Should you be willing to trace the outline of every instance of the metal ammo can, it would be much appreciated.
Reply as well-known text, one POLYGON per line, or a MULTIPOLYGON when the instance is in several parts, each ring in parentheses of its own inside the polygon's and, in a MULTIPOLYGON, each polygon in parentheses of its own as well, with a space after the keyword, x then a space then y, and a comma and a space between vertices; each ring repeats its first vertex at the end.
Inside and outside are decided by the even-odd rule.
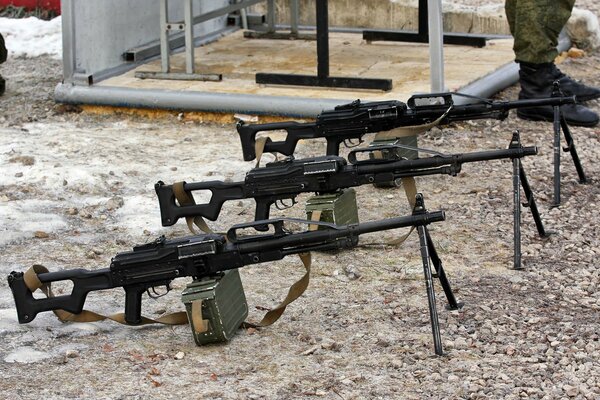
POLYGON ((313 219, 313 213, 317 211, 322 212, 318 220, 333 223, 337 225, 344 225, 358 223, 358 212, 356 200, 356 194, 354 189, 350 188, 331 194, 327 194, 314 196, 307 200, 306 207, 307 219, 313 219))
POLYGON ((248 307, 238 269, 233 269, 216 276, 196 280, 187 286, 182 295, 182 301, 185 306, 193 336, 197 345, 227 341, 231 339, 248 315, 248 307))
MULTIPOLYGON (((387 150, 381 151, 381 158, 385 159, 396 160, 404 159, 413 160, 418 158, 418 151, 410 149, 400 148, 393 150, 387 150)), ((368 146, 371 147, 382 145, 390 145, 399 144, 414 147, 418 147, 417 139, 417 135, 412 136, 400 137, 395 139, 377 140, 372 141, 368 146)), ((399 187, 401 184, 401 180, 397 180, 386 183, 373 184, 376 187, 384 188, 389 187, 399 187)))

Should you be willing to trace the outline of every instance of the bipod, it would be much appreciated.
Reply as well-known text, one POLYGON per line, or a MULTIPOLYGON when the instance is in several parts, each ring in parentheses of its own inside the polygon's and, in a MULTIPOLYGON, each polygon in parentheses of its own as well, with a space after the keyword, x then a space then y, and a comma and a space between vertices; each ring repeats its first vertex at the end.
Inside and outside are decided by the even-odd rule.
MULTIPOLYGON (((433 278, 438 278, 448 301, 447 309, 456 310, 462 307, 462 303, 457 302, 443 268, 441 260, 436 250, 428 230, 426 226, 422 225, 417 227, 419 238, 421 255, 423 263, 424 274, 428 299, 430 318, 431 322, 435 353, 440 356, 443 355, 443 350, 438 316, 437 312, 433 278), (434 266, 436 273, 432 274, 431 263, 434 266)), ((425 213, 426 211, 422 194, 417 194, 413 215, 425 213)))
MULTIPOLYGON (((547 232, 544 227, 535 198, 530 186, 523 166, 520 158, 515 158, 512 160, 513 166, 513 189, 514 211, 514 258, 513 269, 522 269, 521 260, 521 233, 520 229, 521 221, 521 204, 520 188, 522 187, 527 201, 522 205, 529 208, 535 223, 538 233, 541 238, 546 238, 553 232, 547 232)), ((509 147, 510 149, 522 147, 520 140, 520 134, 517 129, 513 134, 509 147)))
MULTIPOLYGON (((565 119, 560 110, 560 106, 553 107, 554 115, 553 125, 554 135, 553 153, 554 157, 554 198, 552 207, 559 207, 561 202, 560 193, 560 167, 561 139, 560 134, 562 130, 567 146, 563 148, 563 151, 568 151, 571 156, 577 172, 580 183, 587 183, 586 177, 574 144, 574 140, 571 134, 570 129, 565 119)), ((564 96, 560 89, 559 81, 555 81, 553 85, 552 97, 564 96)))

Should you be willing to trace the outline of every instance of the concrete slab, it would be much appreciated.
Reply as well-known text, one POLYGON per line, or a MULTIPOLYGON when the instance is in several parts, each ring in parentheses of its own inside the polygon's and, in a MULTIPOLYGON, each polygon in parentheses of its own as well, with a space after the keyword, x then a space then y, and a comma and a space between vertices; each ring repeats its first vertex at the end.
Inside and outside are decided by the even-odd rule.
MULTIPOLYGON (((245 39, 241 30, 214 42, 196 49, 196 71, 202 73, 223 73, 223 82, 172 81, 149 79, 144 80, 135 78, 135 71, 160 71, 160 60, 150 62, 124 74, 103 81, 96 85, 107 89, 111 87, 135 89, 179 91, 184 92, 201 92, 215 94, 249 94, 261 96, 295 97, 344 100, 360 98, 364 100, 406 99, 415 93, 430 92, 429 73, 429 53, 427 44, 384 42, 365 43, 360 34, 330 32, 330 75, 335 76, 382 78, 392 79, 394 87, 390 92, 364 90, 271 86, 255 84, 254 75, 258 72, 316 74, 316 41, 294 40, 245 39)), ((446 85, 448 90, 455 91, 513 61, 512 39, 490 41, 485 48, 475 48, 463 46, 445 46, 444 51, 446 85)), ((185 64, 184 53, 173 55, 170 61, 174 71, 184 72, 185 64)))

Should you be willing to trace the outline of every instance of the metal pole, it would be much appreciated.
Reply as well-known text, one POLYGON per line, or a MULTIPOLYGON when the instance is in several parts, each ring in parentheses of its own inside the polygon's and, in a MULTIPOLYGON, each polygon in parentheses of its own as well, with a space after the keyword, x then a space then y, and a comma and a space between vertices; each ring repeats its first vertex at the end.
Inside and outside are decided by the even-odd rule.
MULTIPOLYGON (((240 15, 242 27, 242 29, 247 30, 248 28, 248 22, 246 8, 241 8, 240 11, 240 15)), ((239 0, 238 2, 243 2, 243 0, 239 0)))
POLYGON ((443 28, 442 7, 441 0, 428 0, 428 18, 429 22, 428 26, 429 34, 430 58, 430 70, 431 92, 436 93, 445 92, 444 73, 443 40, 443 28))
POLYGON ((160 42, 161 64, 162 72, 166 73, 170 72, 169 58, 170 54, 169 41, 168 42, 169 31, 167 26, 168 24, 168 0, 160 0, 160 42))
POLYGON ((75 9, 74 0, 62 0, 62 31, 63 53, 63 78, 65 82, 70 82, 72 79, 75 72, 76 58, 76 45, 75 22, 75 9))
POLYGON ((267 18, 268 32, 270 33, 274 33, 275 31, 275 23, 276 17, 275 4, 275 0, 268 0, 267 5, 267 18))
POLYGON ((328 30, 328 0, 316 0, 316 13, 317 35, 317 56, 318 60, 317 73, 318 78, 325 78, 329 77, 329 53, 328 30))
POLYGON ((185 32, 186 52, 186 74, 194 74, 194 37, 193 30, 194 32, 193 15, 193 0, 184 0, 184 11, 185 32))
POLYGON ((290 0, 290 15, 291 33, 296 36, 299 32, 299 7, 298 0, 290 0))

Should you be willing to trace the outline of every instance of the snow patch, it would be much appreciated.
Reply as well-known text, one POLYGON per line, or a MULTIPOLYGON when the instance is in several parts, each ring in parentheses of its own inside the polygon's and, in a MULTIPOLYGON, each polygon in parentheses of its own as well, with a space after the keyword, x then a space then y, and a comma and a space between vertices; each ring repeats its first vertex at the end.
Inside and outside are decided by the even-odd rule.
POLYGON ((133 234, 141 235, 146 230, 156 235, 161 227, 160 222, 160 211, 155 201, 150 201, 148 196, 140 196, 132 196, 124 197, 124 204, 116 213, 119 227, 123 227, 133 234))
POLYGON ((52 356, 48 353, 36 350, 30 347, 21 347, 7 355, 4 359, 5 362, 10 363, 33 363, 41 361, 49 358, 52 356))
POLYGON ((36 231, 43 231, 47 233, 56 232, 67 227, 67 224, 61 216, 54 214, 41 212, 39 211, 57 206, 56 202, 30 199, 32 200, 27 200, 11 201, 0 203, 0 246, 26 238, 32 237, 36 231))
POLYGON ((17 314, 16 309, 12 308, 13 309, 0 309, 0 335, 5 333, 21 331, 21 327, 18 322, 17 314))
POLYGON ((48 21, 43 20, 33 17, 20 19, 4 18, 0 18, 0 30, 5 40, 9 58, 24 57, 33 58, 45 54, 49 55, 56 59, 62 59, 62 21, 60 16, 48 21))

